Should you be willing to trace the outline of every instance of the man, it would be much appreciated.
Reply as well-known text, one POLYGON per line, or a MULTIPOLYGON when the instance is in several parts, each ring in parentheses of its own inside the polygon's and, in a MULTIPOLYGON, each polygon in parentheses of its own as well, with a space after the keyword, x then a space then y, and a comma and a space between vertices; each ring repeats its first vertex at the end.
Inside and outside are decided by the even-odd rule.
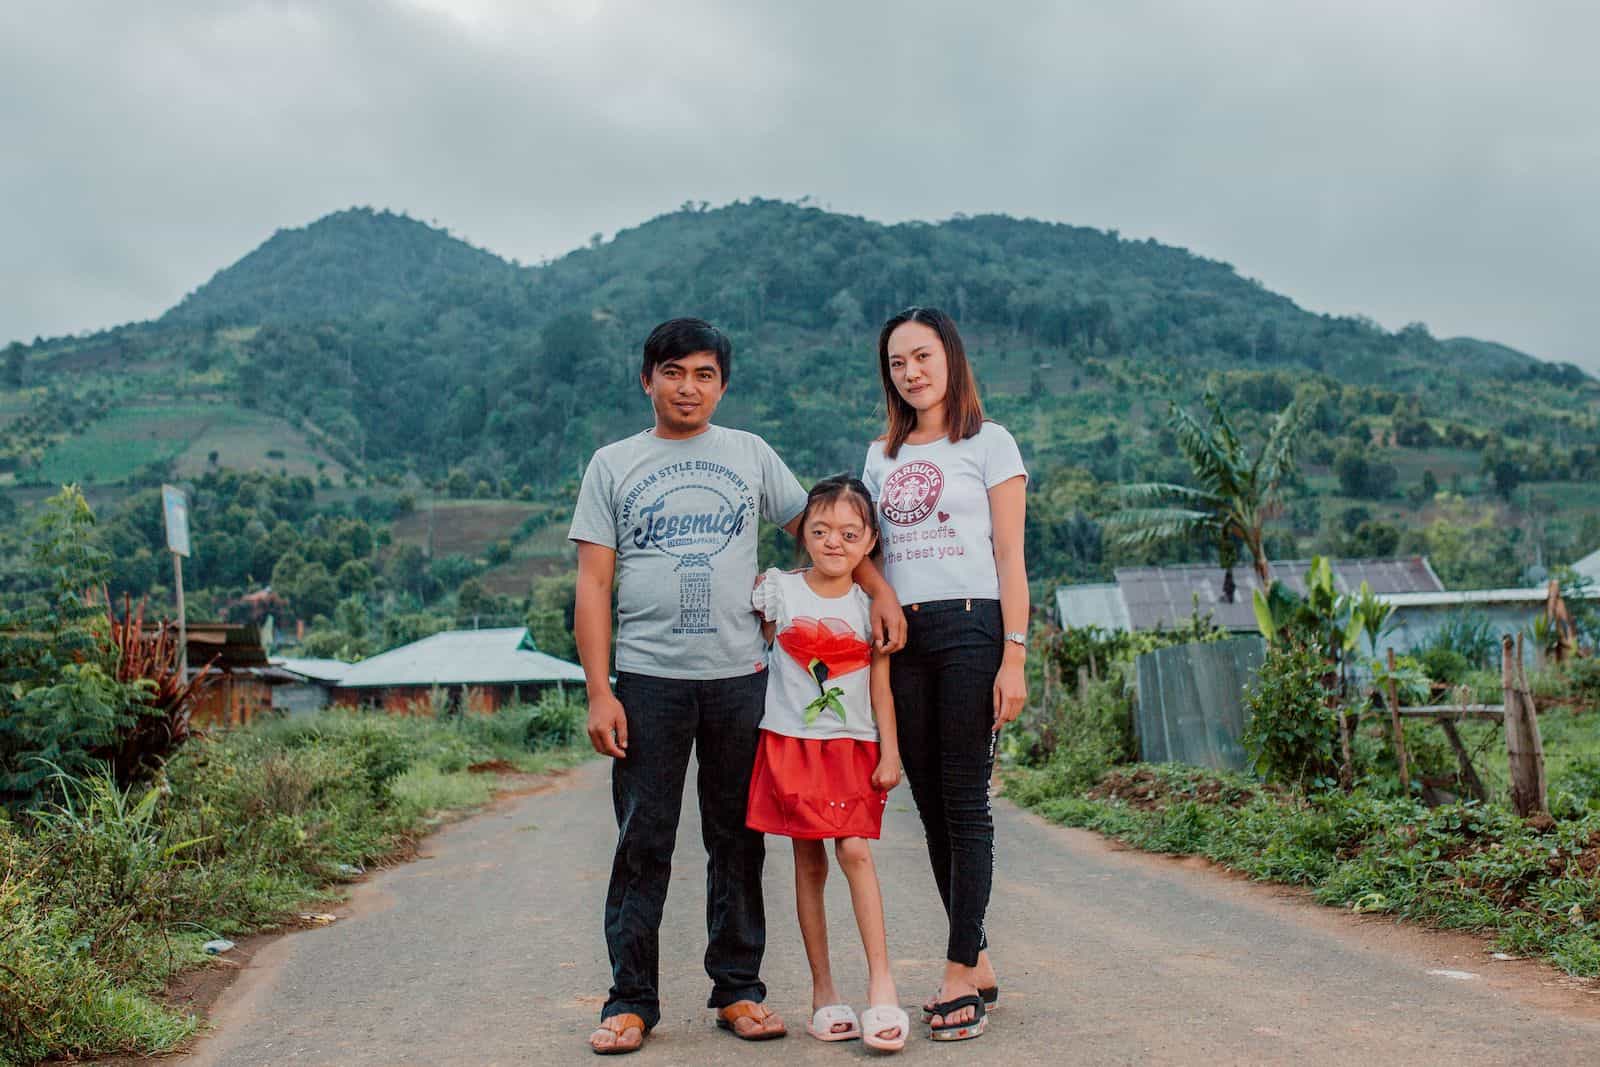
MULTIPOLYGON (((756 572, 758 520, 762 517, 794 533, 807 495, 793 475, 761 437, 710 423, 728 385, 732 345, 720 331, 700 319, 680 318, 660 324, 645 341, 640 381, 654 408, 654 427, 597 450, 584 476, 568 538, 577 543, 579 572, 574 626, 589 697, 588 736, 597 751, 613 758, 613 803, 620 831, 605 906, 605 931, 614 982, 589 1045, 603 1054, 633 1052, 658 1020, 658 941, 690 749, 698 754, 698 795, 707 863, 707 968, 718 1025, 749 1041, 783 1037, 783 1021, 763 1003, 767 991, 758 974, 766 940, 762 895, 763 837, 745 826, 746 802, 765 695, 765 652, 750 595, 756 572), (613 583, 617 589, 616 690, 609 681, 613 583)), ((868 564, 856 578, 874 598, 874 632, 885 652, 904 644, 904 619, 890 589, 868 564)))

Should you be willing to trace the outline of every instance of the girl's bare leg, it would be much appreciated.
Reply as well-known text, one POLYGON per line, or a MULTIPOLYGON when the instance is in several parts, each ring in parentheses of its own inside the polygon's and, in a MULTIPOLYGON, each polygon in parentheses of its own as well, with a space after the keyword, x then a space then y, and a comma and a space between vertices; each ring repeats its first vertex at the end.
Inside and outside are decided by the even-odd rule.
MULTIPOLYGON (((824 841, 793 839, 793 847, 798 918, 813 984, 812 1007, 814 1012, 824 1006, 840 1003, 831 970, 824 897, 824 889, 828 874, 829 862, 824 841)), ((839 1022, 833 1026, 834 1032, 843 1032, 849 1026, 839 1022)))
MULTIPOLYGON (((867 958, 869 971, 868 1001, 870 1005, 898 1005, 898 996, 889 965, 881 890, 869 844, 863 837, 837 839, 835 846, 837 859, 850 887, 853 908, 867 958)), ((890 1040, 900 1035, 898 1026, 877 1035, 890 1040)))

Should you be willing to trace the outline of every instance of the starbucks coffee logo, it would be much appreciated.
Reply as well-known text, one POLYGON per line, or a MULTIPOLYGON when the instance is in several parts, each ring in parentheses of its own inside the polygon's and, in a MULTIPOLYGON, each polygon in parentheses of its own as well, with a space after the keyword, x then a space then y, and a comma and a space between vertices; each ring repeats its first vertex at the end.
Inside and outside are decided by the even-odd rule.
POLYGON ((938 467, 927 461, 918 460, 906 463, 894 470, 886 480, 881 494, 880 511, 886 521, 901 526, 912 526, 926 519, 936 507, 944 485, 944 476, 938 467))

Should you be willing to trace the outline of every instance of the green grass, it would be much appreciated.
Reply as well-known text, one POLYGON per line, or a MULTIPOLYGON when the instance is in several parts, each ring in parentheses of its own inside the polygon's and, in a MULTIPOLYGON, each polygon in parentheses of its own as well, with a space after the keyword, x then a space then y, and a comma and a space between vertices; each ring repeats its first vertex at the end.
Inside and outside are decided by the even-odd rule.
MULTIPOLYGON (((496 540, 510 540, 524 520, 540 508, 538 504, 501 500, 440 500, 418 503, 415 511, 396 519, 391 528, 394 543, 426 546, 431 534, 434 556, 439 557, 458 553, 473 558, 480 557, 496 540)), ((564 539, 564 524, 560 532, 564 539)))
POLYGON ((162 989, 176 971, 206 961, 198 946, 210 935, 232 936, 269 927, 309 902, 335 897, 351 866, 371 866, 403 848, 444 813, 479 806, 492 796, 498 777, 469 768, 499 760, 531 773, 566 765, 584 757, 572 744, 580 732, 582 704, 551 699, 537 707, 508 708, 495 716, 446 722, 341 713, 275 720, 188 744, 168 766, 157 788, 123 791, 102 778, 68 785, 57 804, 33 815, 0 815, 0 1066, 52 1057, 163 1053, 180 1044, 197 1027, 196 1019, 161 1002, 162 989))
POLYGON ((218 465, 237 468, 283 470, 290 474, 315 475, 320 461, 331 476, 341 475, 343 468, 324 457, 303 433, 282 420, 225 403, 186 401, 167 403, 148 403, 118 408, 76 436, 60 442, 47 452, 32 478, 53 483, 83 482, 104 483, 119 482, 153 462, 176 461, 180 477, 198 475, 210 466, 209 452, 219 452, 218 465), (284 453, 282 459, 265 455, 270 450, 284 453))

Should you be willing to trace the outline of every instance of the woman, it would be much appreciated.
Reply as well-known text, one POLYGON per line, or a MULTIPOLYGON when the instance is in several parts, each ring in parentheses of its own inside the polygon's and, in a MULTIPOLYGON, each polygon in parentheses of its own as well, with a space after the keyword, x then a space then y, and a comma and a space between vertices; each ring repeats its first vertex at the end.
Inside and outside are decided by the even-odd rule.
POLYGON ((910 308, 888 319, 880 334, 878 352, 888 418, 886 434, 869 446, 863 477, 882 519, 885 574, 906 611, 908 644, 891 661, 891 690, 899 716, 902 759, 926 833, 930 861, 949 923, 946 965, 939 991, 925 1007, 935 1040, 960 1040, 982 1035, 999 992, 983 926, 994 866, 994 837, 988 790, 999 729, 1017 716, 1026 698, 1024 661, 1029 603, 1023 552, 1026 472, 1012 435, 984 417, 978 391, 956 324, 937 308, 910 308))

